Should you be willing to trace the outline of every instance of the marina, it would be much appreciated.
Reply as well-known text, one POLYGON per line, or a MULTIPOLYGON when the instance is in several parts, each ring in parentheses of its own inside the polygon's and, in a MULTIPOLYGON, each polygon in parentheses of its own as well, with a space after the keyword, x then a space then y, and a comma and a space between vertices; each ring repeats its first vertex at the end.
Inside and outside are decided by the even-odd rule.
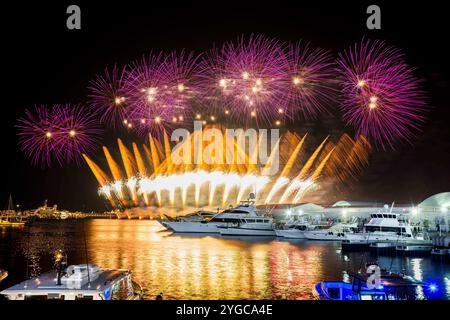
MULTIPOLYGON (((344 271, 358 271, 362 260, 360 252, 345 252, 341 250, 340 243, 335 241, 284 240, 276 237, 253 237, 243 236, 223 237, 217 234, 181 234, 165 230, 157 221, 141 220, 90 219, 86 220, 47 221, 37 222, 22 230, 12 228, 0 230, 0 265, 10 273, 0 284, 2 290, 52 269, 52 254, 55 250, 64 249, 70 261, 84 263, 86 258, 83 234, 86 230, 88 262, 109 269, 123 269, 132 270, 134 280, 142 286, 144 299, 154 299, 161 291, 166 299, 314 299, 313 288, 320 281, 349 281, 344 271)), ((450 299, 450 263, 434 259, 430 256, 371 255, 367 250, 364 260, 378 260, 380 266, 389 267, 394 272, 407 274, 420 281, 434 284, 440 289, 435 292, 429 292, 420 288, 416 292, 418 299, 450 299)))
MULTIPOLYGON (((302 2, 299 11, 292 4, 225 4, 215 8, 190 2, 158 8, 155 3, 94 5, 93 1, 67 5, 13 3, 17 8, 8 9, 5 42, 7 86, 4 91, 4 121, 1 125, 4 159, 0 199, 0 308, 11 304, 14 314, 23 310, 38 314, 37 308, 16 308, 20 300, 34 300, 54 316, 70 314, 70 303, 96 305, 115 314, 120 309, 126 317, 149 313, 169 317, 274 316, 279 319, 323 314, 364 317, 372 309, 357 301, 382 300, 402 313, 427 302, 396 308, 395 300, 435 300, 425 310, 447 310, 450 299, 450 130, 449 84, 442 11, 433 6, 415 5, 329 3, 302 2), (324 301, 356 301, 352 303, 335 303, 343 308, 320 308, 324 301), (317 309, 311 313, 302 307, 309 303, 317 309), (48 301, 62 310, 47 308, 48 301)), ((377 308, 380 319, 392 316, 386 309, 377 308)))

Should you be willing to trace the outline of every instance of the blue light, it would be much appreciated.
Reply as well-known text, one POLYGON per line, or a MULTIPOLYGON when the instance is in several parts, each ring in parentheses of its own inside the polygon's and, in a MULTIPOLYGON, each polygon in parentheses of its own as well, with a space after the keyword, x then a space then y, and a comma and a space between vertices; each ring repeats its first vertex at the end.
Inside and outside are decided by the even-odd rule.
POLYGON ((104 291, 104 296, 105 300, 109 300, 111 296, 111 290, 110 288, 106 288, 104 291))
POLYGON ((382 290, 384 289, 384 286, 383 285, 379 285, 377 289, 382 290))
POLYGON ((436 292, 438 289, 437 285, 433 284, 431 284, 430 283, 429 288, 431 292, 436 292))

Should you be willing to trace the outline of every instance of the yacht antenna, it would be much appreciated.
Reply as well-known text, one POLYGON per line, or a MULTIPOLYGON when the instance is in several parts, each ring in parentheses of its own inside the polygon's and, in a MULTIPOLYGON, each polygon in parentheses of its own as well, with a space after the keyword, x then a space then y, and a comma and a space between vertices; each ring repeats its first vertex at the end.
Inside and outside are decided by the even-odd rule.
POLYGON ((393 207, 394 207, 395 202, 394 200, 391 206, 390 211, 389 213, 392 214, 393 207))

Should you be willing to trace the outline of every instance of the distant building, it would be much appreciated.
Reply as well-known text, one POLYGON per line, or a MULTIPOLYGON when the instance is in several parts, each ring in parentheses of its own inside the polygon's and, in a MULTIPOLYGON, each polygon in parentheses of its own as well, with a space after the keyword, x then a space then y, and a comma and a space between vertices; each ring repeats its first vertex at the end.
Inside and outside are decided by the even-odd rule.
POLYGON ((257 206, 262 212, 271 213, 278 220, 285 220, 292 216, 301 215, 307 215, 316 220, 320 219, 349 220, 355 217, 361 220, 369 219, 371 213, 381 211, 392 210, 393 213, 408 215, 411 222, 423 223, 430 230, 439 230, 445 232, 450 232, 450 192, 444 192, 429 197, 417 205, 411 204, 387 204, 374 202, 354 201, 339 201, 330 206, 326 207, 311 203, 287 204, 261 205, 257 206))

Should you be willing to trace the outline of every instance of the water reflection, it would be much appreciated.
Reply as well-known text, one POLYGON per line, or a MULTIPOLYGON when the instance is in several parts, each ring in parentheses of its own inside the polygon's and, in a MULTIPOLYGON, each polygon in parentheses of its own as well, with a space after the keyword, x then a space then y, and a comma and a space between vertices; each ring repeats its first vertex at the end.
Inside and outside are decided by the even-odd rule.
MULTIPOLYGON (((411 263, 413 272, 412 276, 416 279, 420 281, 424 280, 423 279, 422 267, 421 266, 422 259, 418 258, 415 258, 411 260, 411 263)), ((417 287, 416 290, 416 295, 418 299, 423 299, 425 298, 424 294, 423 289, 422 287, 417 287)))
MULTIPOLYGON (((22 232, 15 231, 7 235, 1 234, 0 249, 0 267, 7 266, 13 279, 20 281, 28 275, 33 276, 51 267, 50 255, 58 248, 65 249, 69 254, 69 263, 82 263, 86 261, 83 233, 83 224, 85 224, 88 256, 88 261, 105 268, 127 268, 133 270, 135 279, 145 288, 145 297, 152 299, 161 291, 169 299, 313 299, 311 290, 315 283, 324 280, 349 280, 343 270, 356 270, 361 266, 362 253, 341 253, 339 243, 328 243, 301 241, 281 241, 269 238, 224 238, 212 235, 179 235, 164 231, 160 225, 153 221, 113 220, 90 220, 83 222, 56 222, 33 225, 22 232), (18 268, 20 255, 25 256, 29 263, 33 272, 18 268), (15 247, 16 255, 4 250, 10 247, 15 247)), ((444 277, 450 275, 450 269, 448 264, 433 263, 430 258, 403 258, 379 257, 380 264, 384 267, 392 266, 392 271, 403 271, 419 279, 425 280, 431 276, 440 279, 442 291, 441 298, 450 298, 450 283, 444 277)), ((421 291, 417 294, 423 298, 425 293, 421 291)))

